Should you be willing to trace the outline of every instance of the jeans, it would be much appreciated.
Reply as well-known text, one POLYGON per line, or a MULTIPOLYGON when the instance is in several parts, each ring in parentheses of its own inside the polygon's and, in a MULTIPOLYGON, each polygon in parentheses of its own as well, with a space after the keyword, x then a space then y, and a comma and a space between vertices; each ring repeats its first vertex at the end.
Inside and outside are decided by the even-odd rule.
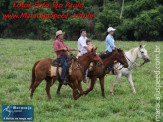
POLYGON ((88 68, 85 73, 85 78, 87 78, 88 74, 88 68))
MULTIPOLYGON (((108 73, 113 69, 114 65, 114 63, 110 65, 109 65, 107 69, 108 71, 108 73)), ((106 53, 111 53, 113 52, 106 51, 106 53)), ((113 51, 114 51, 114 50, 113 49, 113 51)))
POLYGON ((57 60, 60 64, 61 63, 62 68, 61 79, 62 80, 64 80, 67 73, 68 67, 68 65, 66 61, 68 57, 66 56, 62 56, 59 58, 57 58, 57 60))

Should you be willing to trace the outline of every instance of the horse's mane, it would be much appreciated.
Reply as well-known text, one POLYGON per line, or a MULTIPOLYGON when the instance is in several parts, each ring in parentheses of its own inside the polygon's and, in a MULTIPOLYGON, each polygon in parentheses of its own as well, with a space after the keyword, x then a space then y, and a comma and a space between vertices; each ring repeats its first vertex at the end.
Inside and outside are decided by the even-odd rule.
POLYGON ((132 55, 134 51, 134 50, 138 48, 139 47, 136 47, 131 49, 127 52, 131 52, 132 55))
POLYGON ((112 55, 114 53, 112 52, 110 53, 100 53, 99 55, 101 59, 104 59, 112 55))
POLYGON ((88 54, 88 52, 84 54, 83 55, 78 57, 79 60, 82 56, 83 56, 87 54, 88 54))

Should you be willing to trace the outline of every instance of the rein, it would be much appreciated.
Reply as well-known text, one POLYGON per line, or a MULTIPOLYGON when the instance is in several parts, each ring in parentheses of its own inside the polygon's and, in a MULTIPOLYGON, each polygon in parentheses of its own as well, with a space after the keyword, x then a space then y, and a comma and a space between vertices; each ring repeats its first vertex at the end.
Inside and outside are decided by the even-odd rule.
MULTIPOLYGON (((133 66, 134 64, 139 67, 143 66, 146 62, 145 60, 143 63, 139 64, 135 62, 133 62, 127 57, 125 53, 124 52, 125 57, 130 61, 133 66)), ((140 51, 140 50, 139 49, 139 51, 140 51)))
POLYGON ((77 59, 76 62, 77 60, 77 67, 71 69, 74 71, 76 70, 80 70, 84 76, 84 73, 82 69, 82 67, 79 63, 77 59))
MULTIPOLYGON (((143 66, 146 62, 145 60, 143 63, 139 64, 135 62, 133 62, 127 57, 125 53, 124 54, 124 55, 129 62, 131 62, 131 63, 133 67, 135 63, 135 66, 139 67, 143 66)), ((118 67, 119 69, 119 66, 121 66, 121 64, 115 68, 114 70, 118 70, 120 71, 123 67, 124 69, 124 65, 122 65, 122 66, 119 70, 118 67)), ((140 52, 140 49, 139 50, 140 52)))
POLYGON ((75 54, 68 50, 68 51, 71 55, 76 57, 75 54))
MULTIPOLYGON (((77 67, 71 69, 74 71, 75 70, 80 70, 84 76, 85 74, 82 69, 82 67, 78 61, 78 59, 76 59, 77 65, 77 67)), ((99 56, 98 58, 92 58, 91 56, 92 60, 97 61, 98 61, 96 65, 99 66, 101 65, 99 56)), ((71 51, 68 51, 70 54, 76 57, 71 51)))

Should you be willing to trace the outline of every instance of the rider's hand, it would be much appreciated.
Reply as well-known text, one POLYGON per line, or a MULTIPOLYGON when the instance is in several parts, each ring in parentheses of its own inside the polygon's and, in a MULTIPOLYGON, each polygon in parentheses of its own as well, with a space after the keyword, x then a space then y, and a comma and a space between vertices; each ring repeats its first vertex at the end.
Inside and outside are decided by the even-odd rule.
POLYGON ((120 47, 115 47, 115 49, 120 49, 120 47))
POLYGON ((64 51, 67 51, 67 48, 63 48, 64 51))

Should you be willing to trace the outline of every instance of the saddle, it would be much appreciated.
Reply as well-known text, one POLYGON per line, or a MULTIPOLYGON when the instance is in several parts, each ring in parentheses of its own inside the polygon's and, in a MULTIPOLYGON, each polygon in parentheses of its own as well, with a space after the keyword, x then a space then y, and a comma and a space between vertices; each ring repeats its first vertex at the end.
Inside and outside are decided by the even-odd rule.
POLYGON ((58 67, 57 66, 61 67, 61 64, 55 59, 53 59, 51 63, 52 64, 50 65, 56 67, 54 66, 58 67))
MULTIPOLYGON (((109 74, 110 70, 112 74, 115 74, 114 68, 114 64, 118 62, 115 62, 109 66, 108 67, 106 71, 107 74, 109 74)), ((102 59, 112 54, 110 53, 108 53, 105 51, 101 52, 100 51, 99 55, 102 59)))
MULTIPOLYGON (((57 80, 60 75, 61 77, 62 67, 61 63, 58 62, 57 59, 54 59, 53 61, 52 59, 50 71, 48 72, 50 72, 50 76, 52 77, 57 76, 57 80)), ((67 60, 66 60, 68 65, 68 69, 70 70, 67 71, 67 75, 71 75, 72 69, 71 71, 72 67, 71 69, 72 65, 72 64, 74 57, 70 55, 71 56, 68 56, 67 60)))

